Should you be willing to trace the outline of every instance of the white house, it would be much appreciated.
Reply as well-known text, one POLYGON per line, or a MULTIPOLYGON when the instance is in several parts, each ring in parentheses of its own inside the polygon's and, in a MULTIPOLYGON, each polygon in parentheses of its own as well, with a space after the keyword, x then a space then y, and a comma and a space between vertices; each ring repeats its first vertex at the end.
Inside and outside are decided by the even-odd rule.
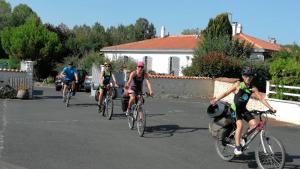
MULTIPOLYGON (((134 59, 138 61, 143 60, 145 64, 147 71, 151 70, 157 73, 166 74, 172 74, 182 76, 182 69, 186 67, 191 65, 192 60, 194 52, 199 40, 199 36, 195 35, 166 36, 164 27, 162 27, 161 32, 161 36, 157 38, 124 44, 113 46, 105 47, 101 49, 101 50, 108 59, 114 60, 118 58, 124 58, 129 57, 134 59)), ((264 60, 265 56, 269 56, 271 52, 278 51, 281 49, 280 45, 276 44, 276 41, 270 42, 264 41, 242 33, 242 25, 233 22, 233 37, 241 41, 252 44, 254 49, 252 54, 251 54, 250 58, 255 59, 264 60)))

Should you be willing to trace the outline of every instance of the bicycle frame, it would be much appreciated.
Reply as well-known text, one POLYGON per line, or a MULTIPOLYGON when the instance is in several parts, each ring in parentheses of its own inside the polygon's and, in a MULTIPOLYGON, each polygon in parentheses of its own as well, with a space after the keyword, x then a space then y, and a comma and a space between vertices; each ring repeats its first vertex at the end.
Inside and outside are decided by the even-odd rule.
MULTIPOLYGON (((258 134, 260 134, 260 139, 263 146, 264 152, 266 152, 265 145, 264 147, 263 140, 263 135, 265 131, 264 129, 266 124, 267 118, 266 116, 266 120, 262 120, 261 114, 259 114, 259 120, 258 124, 254 128, 249 131, 248 131, 244 134, 243 134, 242 138, 246 136, 247 139, 248 137, 250 138, 246 140, 245 145, 242 146, 243 150, 245 150, 247 149, 249 144, 253 141, 258 134)), ((235 131, 236 130, 232 131, 228 137, 232 136, 233 135, 234 137, 235 131)), ((227 144, 227 146, 231 146, 229 147, 235 148, 235 145, 227 144)))

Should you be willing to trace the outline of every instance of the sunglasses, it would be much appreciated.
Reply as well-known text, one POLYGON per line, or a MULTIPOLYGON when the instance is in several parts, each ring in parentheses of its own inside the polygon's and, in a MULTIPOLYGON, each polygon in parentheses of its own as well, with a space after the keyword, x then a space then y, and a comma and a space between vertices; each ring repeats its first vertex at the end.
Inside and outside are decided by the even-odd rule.
POLYGON ((105 67, 112 67, 109 65, 105 65, 105 67))
POLYGON ((145 68, 142 66, 138 66, 138 68, 145 68))

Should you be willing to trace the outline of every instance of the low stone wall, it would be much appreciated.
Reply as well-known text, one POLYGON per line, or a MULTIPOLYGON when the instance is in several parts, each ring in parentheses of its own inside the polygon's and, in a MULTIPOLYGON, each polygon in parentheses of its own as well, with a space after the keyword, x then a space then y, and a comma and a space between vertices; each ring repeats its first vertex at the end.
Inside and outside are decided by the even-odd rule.
MULTIPOLYGON (((214 89, 214 83, 213 79, 209 78, 192 77, 172 76, 165 76, 161 75, 157 76, 151 75, 150 78, 151 84, 155 94, 155 96, 159 97, 180 98, 207 98, 212 96, 214 89)), ((144 86, 146 90, 146 83, 145 82, 144 86)))

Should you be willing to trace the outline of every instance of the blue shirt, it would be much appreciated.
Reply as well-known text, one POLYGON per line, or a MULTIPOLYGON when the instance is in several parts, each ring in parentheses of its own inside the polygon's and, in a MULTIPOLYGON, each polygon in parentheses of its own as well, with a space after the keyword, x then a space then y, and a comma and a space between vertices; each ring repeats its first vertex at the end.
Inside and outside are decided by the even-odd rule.
POLYGON ((75 74, 77 74, 77 71, 75 67, 70 67, 72 68, 68 67, 66 67, 63 69, 63 73, 65 74, 65 80, 73 80, 75 78, 75 74))

